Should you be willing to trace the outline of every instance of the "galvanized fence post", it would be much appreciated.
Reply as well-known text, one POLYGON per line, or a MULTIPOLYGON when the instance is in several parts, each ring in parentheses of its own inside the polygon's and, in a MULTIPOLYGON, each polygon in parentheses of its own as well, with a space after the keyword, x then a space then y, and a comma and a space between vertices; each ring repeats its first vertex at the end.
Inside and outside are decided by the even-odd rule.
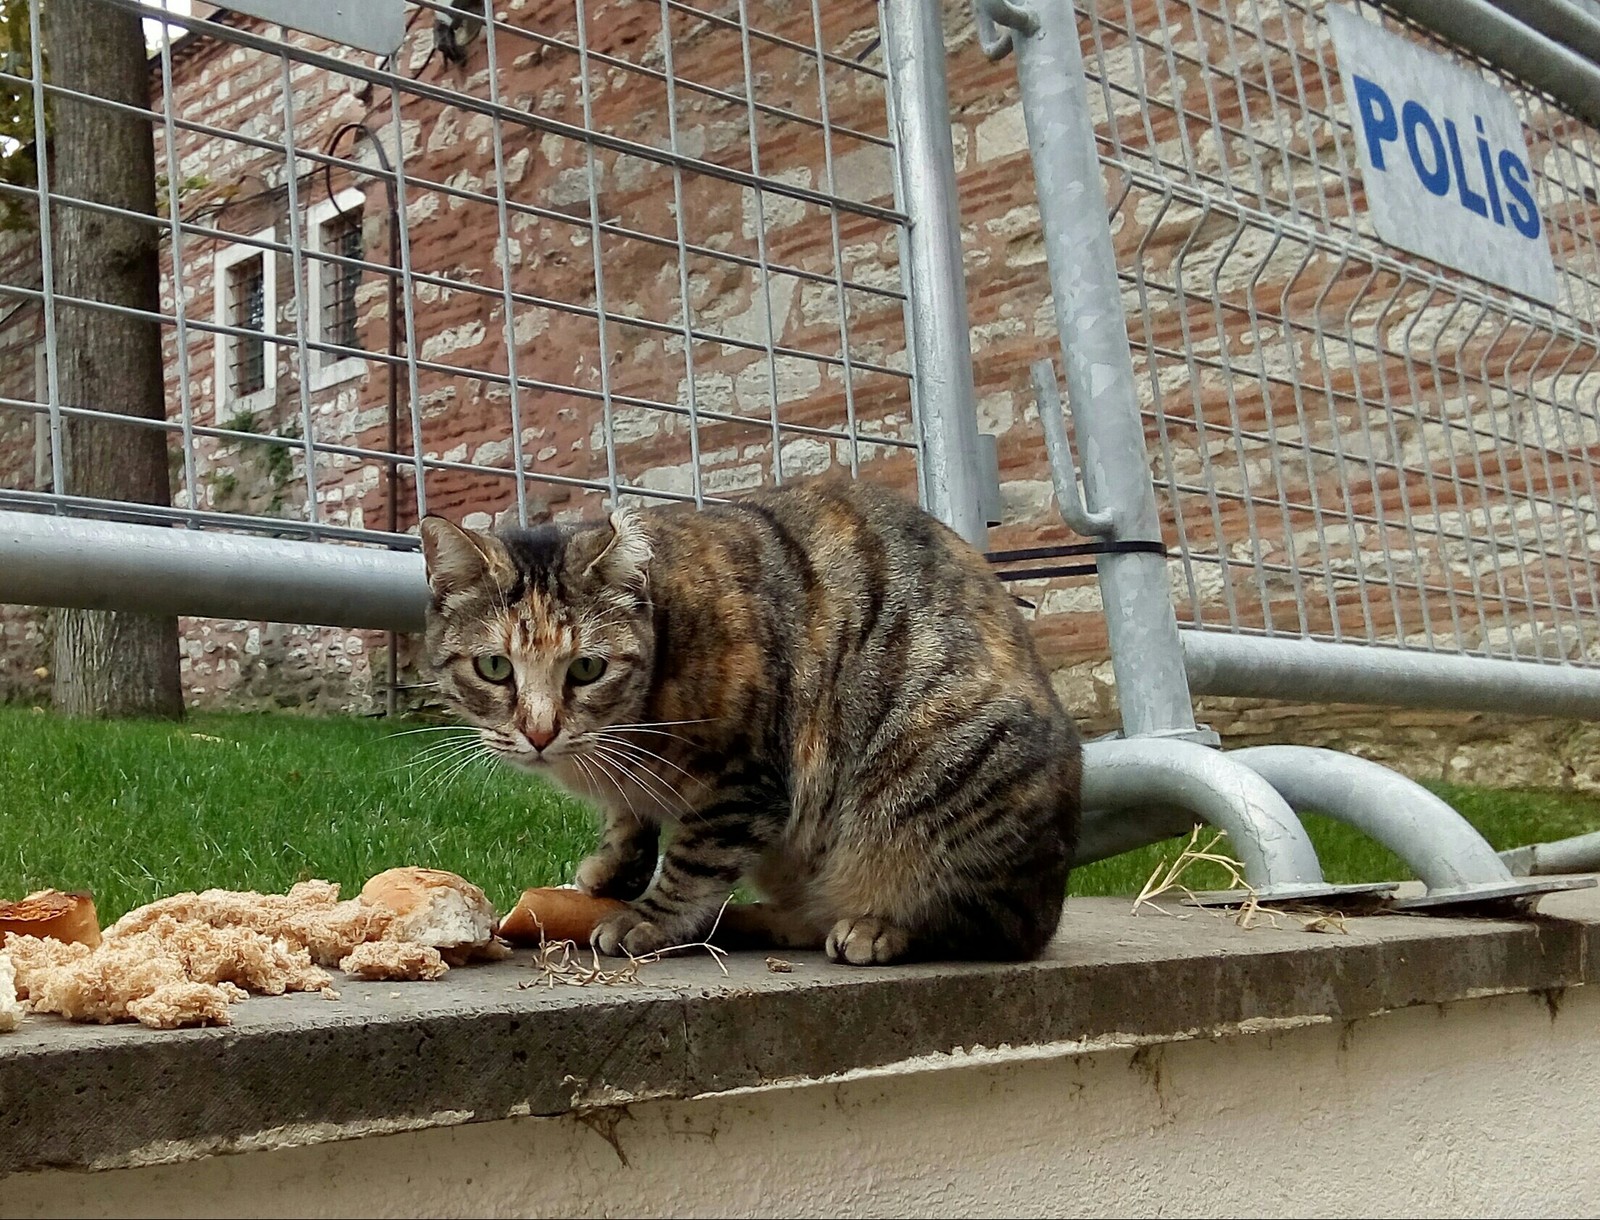
POLYGON ((940 7, 925 0, 884 0, 882 18, 898 169, 898 207, 909 219, 902 233, 902 264, 908 299, 909 336, 922 444, 923 484, 928 509, 979 549, 985 548, 986 524, 980 503, 976 399, 970 345, 940 7))
MULTIPOLYGON (((1003 1, 980 4, 980 12, 1009 29, 1016 56, 1072 416, 1088 509, 1112 515, 1111 540, 1161 543, 1161 537, 1102 182, 1071 0, 1031 0, 1026 8, 1003 1)), ((1097 565, 1125 737, 1197 735, 1164 555, 1147 551, 1101 555, 1097 565)))

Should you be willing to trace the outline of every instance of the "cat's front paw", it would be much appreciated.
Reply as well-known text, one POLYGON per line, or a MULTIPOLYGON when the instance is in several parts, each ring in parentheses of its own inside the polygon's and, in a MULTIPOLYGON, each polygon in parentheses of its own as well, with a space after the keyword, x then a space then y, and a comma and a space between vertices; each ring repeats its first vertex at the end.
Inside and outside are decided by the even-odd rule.
POLYGON ((591 937, 591 945, 601 953, 610 956, 640 957, 668 947, 673 942, 662 928, 631 907, 606 917, 597 925, 591 937))
POLYGON ((628 857, 602 852, 588 857, 580 863, 575 875, 575 882, 579 889, 592 896, 631 901, 641 896, 649 886, 654 874, 656 862, 654 855, 644 854, 628 857))
POLYGON ((833 962, 855 965, 878 965, 887 964, 905 957, 910 949, 910 936, 905 930, 875 917, 865 916, 838 921, 825 939, 825 953, 833 962))

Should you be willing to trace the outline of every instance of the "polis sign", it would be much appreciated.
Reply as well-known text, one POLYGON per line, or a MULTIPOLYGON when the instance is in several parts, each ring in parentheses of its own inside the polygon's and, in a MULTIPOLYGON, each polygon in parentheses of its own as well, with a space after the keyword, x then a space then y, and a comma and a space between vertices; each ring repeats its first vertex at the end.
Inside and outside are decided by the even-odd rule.
POLYGON ((1534 195, 1528 152, 1516 106, 1506 93, 1480 77, 1335 5, 1326 9, 1349 110, 1361 154, 1368 209, 1378 236, 1388 243, 1548 304, 1556 301, 1558 283, 1545 224, 1534 195))

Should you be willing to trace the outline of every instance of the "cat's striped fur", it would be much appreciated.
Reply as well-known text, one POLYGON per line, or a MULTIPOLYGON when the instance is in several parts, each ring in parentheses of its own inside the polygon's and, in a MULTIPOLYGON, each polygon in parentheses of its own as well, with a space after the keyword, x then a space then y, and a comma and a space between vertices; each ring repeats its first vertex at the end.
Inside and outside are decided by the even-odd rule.
POLYGON ((760 492, 728 505, 622 510, 596 526, 473 533, 432 517, 421 524, 432 595, 426 647, 444 694, 505 761, 549 775, 604 810, 603 842, 577 874, 583 889, 632 901, 595 933, 602 952, 640 954, 703 937, 741 878, 763 891, 762 918, 729 907, 735 926, 762 925, 783 944, 824 946, 835 960, 864 964, 916 957, 1028 958, 1039 954, 1059 922, 1079 818, 1080 745, 1011 599, 977 552, 921 509, 870 483, 827 480, 760 492), (658 830, 669 838, 657 875, 658 830))

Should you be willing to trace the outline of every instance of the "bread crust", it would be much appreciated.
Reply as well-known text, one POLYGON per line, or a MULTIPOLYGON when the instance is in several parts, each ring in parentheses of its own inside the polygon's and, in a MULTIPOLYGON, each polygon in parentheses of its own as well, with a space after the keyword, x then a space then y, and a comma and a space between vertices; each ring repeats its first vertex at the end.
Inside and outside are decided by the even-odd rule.
POLYGON ((627 905, 619 900, 591 896, 578 889, 562 887, 544 887, 525 889, 514 908, 499 923, 498 936, 517 944, 537 945, 544 941, 552 942, 568 940, 587 946, 598 922, 627 905))
POLYGON ((29 895, 20 901, 10 902, 0 901, 0 938, 9 933, 52 939, 66 943, 80 943, 93 947, 101 943, 101 931, 92 896, 86 892, 68 893, 53 889, 46 889, 29 895))

